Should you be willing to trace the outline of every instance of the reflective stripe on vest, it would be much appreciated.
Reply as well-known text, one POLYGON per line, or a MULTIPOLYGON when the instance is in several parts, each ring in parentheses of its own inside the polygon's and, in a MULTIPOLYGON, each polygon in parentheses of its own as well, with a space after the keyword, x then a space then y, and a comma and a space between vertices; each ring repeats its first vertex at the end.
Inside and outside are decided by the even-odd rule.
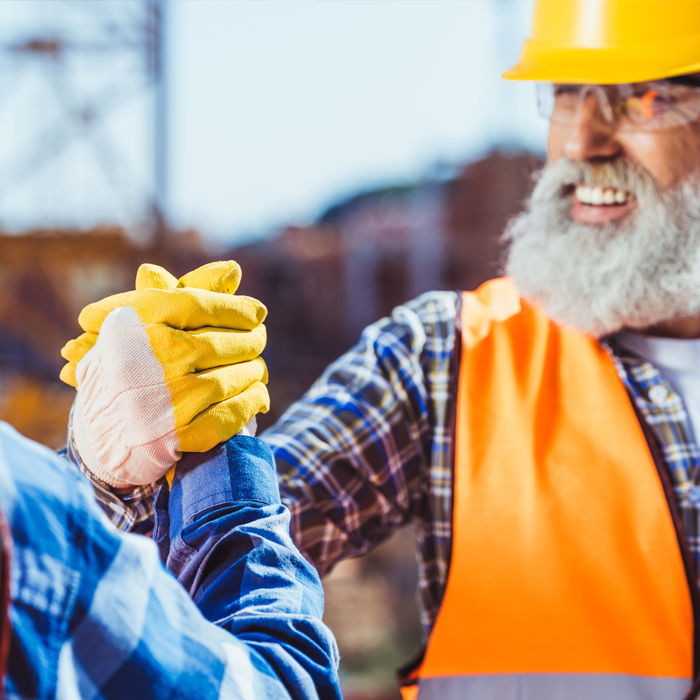
POLYGON ((583 674, 501 674, 490 675, 425 678, 420 681, 419 700, 506 700, 513 698, 519 700, 667 700, 683 698, 689 687, 689 679, 646 677, 625 675, 583 674))
POLYGON ((558 326, 520 298, 510 280, 495 280, 462 297, 462 350, 457 403, 452 560, 445 593, 420 671, 419 700, 462 698, 507 700, 638 699, 682 699, 693 675, 693 617, 691 595, 676 532, 657 469, 631 403, 607 353, 594 339, 558 326))

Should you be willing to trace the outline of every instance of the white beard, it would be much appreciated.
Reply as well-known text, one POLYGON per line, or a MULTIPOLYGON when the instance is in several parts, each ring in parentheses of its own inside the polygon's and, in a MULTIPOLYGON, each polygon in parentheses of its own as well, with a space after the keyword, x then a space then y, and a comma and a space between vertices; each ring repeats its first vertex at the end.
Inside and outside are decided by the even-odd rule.
POLYGON ((509 223, 503 238, 508 244, 505 269, 523 296, 539 303, 553 320, 597 337, 625 328, 646 328, 657 323, 700 313, 700 181, 688 182, 670 192, 662 192, 646 172, 623 160, 593 165, 563 158, 543 168, 524 212, 509 223), (572 187, 579 183, 616 187, 632 193, 637 199, 637 207, 619 222, 592 225, 571 221, 572 187))

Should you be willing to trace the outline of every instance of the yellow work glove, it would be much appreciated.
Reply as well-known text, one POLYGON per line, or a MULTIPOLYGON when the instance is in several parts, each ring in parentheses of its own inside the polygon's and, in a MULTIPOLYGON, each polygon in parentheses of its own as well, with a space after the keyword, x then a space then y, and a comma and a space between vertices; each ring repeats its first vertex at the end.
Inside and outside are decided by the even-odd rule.
MULTIPOLYGON (((77 338, 68 342, 61 351, 62 356, 69 362, 61 369, 60 379, 77 389, 75 373, 77 363, 83 358, 96 342, 101 324, 108 314, 115 309, 130 305, 138 292, 147 289, 158 289, 169 290, 186 287, 191 287, 226 294, 234 294, 240 284, 241 276, 240 266, 234 261, 222 261, 207 264, 177 279, 162 267, 151 264, 143 264, 139 267, 136 278, 135 290, 113 295, 85 307, 79 317, 79 323, 86 332, 77 338)), ((252 307, 262 309, 263 319, 266 314, 265 307, 255 300, 247 297, 237 297, 241 304, 250 307, 249 313, 256 313, 252 307)))
POLYGON ((204 452, 239 432, 257 413, 268 410, 267 373, 263 360, 258 357, 265 345, 264 306, 252 298, 233 295, 240 279, 240 269, 234 262, 207 265, 177 280, 159 266, 142 266, 137 277, 137 291, 113 296, 84 308, 78 321, 86 332, 63 348, 62 355, 69 361, 60 376, 79 389, 72 416, 72 434, 80 459, 97 478, 116 488, 151 483, 161 478, 185 451, 204 452))

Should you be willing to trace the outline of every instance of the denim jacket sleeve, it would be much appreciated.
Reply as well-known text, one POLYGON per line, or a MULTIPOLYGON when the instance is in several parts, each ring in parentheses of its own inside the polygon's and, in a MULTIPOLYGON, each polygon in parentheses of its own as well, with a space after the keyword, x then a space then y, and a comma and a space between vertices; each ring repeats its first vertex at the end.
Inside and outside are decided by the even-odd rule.
POLYGON ((244 638, 263 655, 273 652, 275 666, 293 667, 295 658, 321 661, 305 679, 299 673, 295 682, 300 690, 308 683, 309 698, 315 686, 321 697, 332 697, 337 691, 335 669, 338 659, 334 641, 320 622, 323 611, 323 595, 317 572, 300 554, 289 536, 289 511, 281 504, 273 454, 261 439, 239 435, 204 454, 187 453, 179 463, 171 488, 162 487, 156 498, 154 539, 158 545, 161 558, 191 596, 207 619, 224 626, 240 638, 244 638), (319 641, 321 630, 330 638, 326 663, 319 641), (288 643, 280 645, 274 640, 286 638, 288 643), (262 537, 266 546, 260 547, 262 537))

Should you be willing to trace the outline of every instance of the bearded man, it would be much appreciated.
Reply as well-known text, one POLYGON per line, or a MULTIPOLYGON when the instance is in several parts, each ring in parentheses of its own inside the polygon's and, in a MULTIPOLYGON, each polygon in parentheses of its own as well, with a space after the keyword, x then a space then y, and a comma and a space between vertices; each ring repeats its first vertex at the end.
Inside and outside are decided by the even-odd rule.
POLYGON ((392 316, 366 328, 358 345, 330 366, 311 389, 264 437, 276 455, 282 496, 292 513, 292 532, 301 550, 325 574, 339 560, 364 554, 409 521, 417 525, 421 612, 428 643, 422 659, 403 673, 404 697, 531 699, 659 699, 697 697, 700 687, 700 602, 697 585, 700 545, 700 72, 700 1, 688 0, 536 0, 532 38, 525 43, 520 63, 504 77, 540 81, 540 110, 551 119, 547 162, 524 212, 508 226, 506 276, 469 293, 432 292, 395 309, 392 316))

